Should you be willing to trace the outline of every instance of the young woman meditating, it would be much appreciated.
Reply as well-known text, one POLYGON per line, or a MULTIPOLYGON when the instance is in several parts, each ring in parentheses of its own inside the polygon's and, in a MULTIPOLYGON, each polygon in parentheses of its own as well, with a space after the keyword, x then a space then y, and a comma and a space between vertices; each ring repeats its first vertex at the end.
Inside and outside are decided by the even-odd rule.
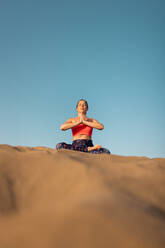
POLYGON ((110 154, 109 150, 105 148, 102 148, 101 145, 96 145, 94 146, 92 142, 92 134, 93 128, 95 128, 99 130, 103 130, 104 128, 103 124, 100 123, 96 120, 92 118, 87 118, 86 114, 88 110, 88 104, 86 100, 82 99, 80 99, 77 104, 76 108, 78 113, 78 116, 73 118, 68 119, 67 121, 60 126, 60 129, 64 131, 70 129, 72 129, 73 140, 72 144, 67 144, 63 142, 56 145, 56 149, 58 150, 62 148, 67 149, 74 150, 91 153, 106 153, 110 154))

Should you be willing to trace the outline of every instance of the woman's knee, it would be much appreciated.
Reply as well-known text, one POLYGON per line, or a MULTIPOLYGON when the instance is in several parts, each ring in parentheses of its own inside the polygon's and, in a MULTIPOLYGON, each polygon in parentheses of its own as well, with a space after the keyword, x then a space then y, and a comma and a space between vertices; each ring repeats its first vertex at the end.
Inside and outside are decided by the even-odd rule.
POLYGON ((99 148, 101 149, 95 149, 91 151, 89 151, 89 153, 98 154, 104 153, 111 154, 111 153, 108 149, 104 148, 99 148))
POLYGON ((67 144, 63 142, 61 142, 60 144, 59 142, 56 146, 57 151, 58 150, 62 148, 65 148, 67 144))

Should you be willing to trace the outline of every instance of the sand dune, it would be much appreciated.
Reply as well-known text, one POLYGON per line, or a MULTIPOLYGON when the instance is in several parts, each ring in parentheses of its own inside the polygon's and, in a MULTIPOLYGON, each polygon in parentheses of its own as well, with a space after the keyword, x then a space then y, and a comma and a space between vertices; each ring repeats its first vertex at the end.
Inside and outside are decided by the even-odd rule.
POLYGON ((156 158, 152 159, 145 157, 131 157, 103 154, 90 154, 66 150, 57 151, 46 147, 37 147, 33 148, 17 146, 0 145, 0 248, 61 248, 65 247, 78 248, 98 248, 102 247, 123 248, 165 248, 165 159, 156 158))

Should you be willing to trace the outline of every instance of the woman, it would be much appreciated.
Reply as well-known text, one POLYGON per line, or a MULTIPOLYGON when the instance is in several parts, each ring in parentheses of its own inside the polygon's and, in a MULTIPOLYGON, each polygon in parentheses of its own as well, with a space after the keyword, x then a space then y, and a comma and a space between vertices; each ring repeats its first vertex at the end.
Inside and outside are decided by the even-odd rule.
POLYGON ((67 149, 75 150, 84 152, 95 153, 106 153, 110 154, 110 152, 107 148, 102 148, 101 145, 96 145, 94 146, 92 142, 92 134, 93 128, 95 128, 99 130, 103 130, 104 128, 103 124, 99 123, 97 120, 90 118, 87 117, 86 114, 88 110, 88 104, 86 100, 82 99, 80 99, 77 104, 76 108, 78 113, 78 116, 73 118, 68 119, 65 123, 61 125, 60 129, 64 131, 70 129, 72 129, 73 140, 72 144, 67 144, 63 142, 56 145, 56 149, 58 150, 62 148, 67 149))

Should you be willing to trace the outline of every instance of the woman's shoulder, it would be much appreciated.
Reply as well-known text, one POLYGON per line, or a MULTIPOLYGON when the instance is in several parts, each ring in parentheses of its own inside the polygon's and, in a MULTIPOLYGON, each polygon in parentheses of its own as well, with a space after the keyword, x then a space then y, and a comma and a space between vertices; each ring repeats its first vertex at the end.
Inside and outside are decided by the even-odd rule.
POLYGON ((88 118, 88 121, 95 123, 99 123, 97 122, 99 121, 93 118, 88 118))
POLYGON ((68 118, 66 121, 66 123, 70 123, 74 121, 72 120, 75 118, 68 118))
POLYGON ((92 118, 87 117, 87 119, 88 121, 93 122, 95 120, 92 118))
POLYGON ((78 120, 77 117, 72 117, 68 119, 67 119, 66 123, 67 121, 69 123, 70 121, 70 123, 73 122, 77 121, 78 120))
MULTIPOLYGON (((68 121, 65 122, 75 122, 79 120, 79 117, 77 115, 76 117, 72 117, 66 120, 68 121)), ((87 117, 87 119, 85 120, 92 122, 96 121, 95 120, 95 119, 87 117)))

